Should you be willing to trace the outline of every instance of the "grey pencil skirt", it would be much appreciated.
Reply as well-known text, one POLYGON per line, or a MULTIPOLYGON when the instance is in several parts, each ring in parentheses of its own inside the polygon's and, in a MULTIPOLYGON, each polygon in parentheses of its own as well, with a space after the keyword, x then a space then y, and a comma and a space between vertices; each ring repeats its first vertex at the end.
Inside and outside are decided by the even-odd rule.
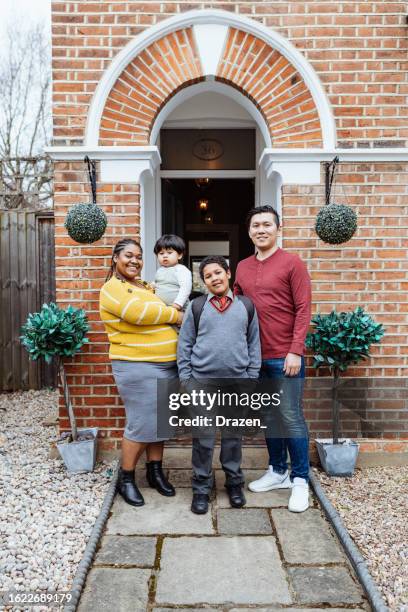
POLYGON ((125 407, 126 417, 126 424, 124 434, 124 438, 132 441, 145 443, 163 441, 163 438, 157 438, 157 378, 177 378, 177 366, 175 361, 159 363, 147 362, 135 362, 119 360, 111 360, 112 372, 122 400, 125 407))

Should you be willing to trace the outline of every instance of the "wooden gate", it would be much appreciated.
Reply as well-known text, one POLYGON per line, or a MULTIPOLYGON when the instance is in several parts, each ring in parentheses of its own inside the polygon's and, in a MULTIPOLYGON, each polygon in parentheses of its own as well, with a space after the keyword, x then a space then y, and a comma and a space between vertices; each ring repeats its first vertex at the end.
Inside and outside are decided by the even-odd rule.
POLYGON ((46 386, 55 386, 56 380, 55 367, 29 360, 27 352, 20 344, 21 328, 30 312, 36 312, 44 302, 55 301, 54 228, 54 219, 52 211, 31 211, 0 211, 0 391, 11 391, 29 389, 36 389, 46 386))

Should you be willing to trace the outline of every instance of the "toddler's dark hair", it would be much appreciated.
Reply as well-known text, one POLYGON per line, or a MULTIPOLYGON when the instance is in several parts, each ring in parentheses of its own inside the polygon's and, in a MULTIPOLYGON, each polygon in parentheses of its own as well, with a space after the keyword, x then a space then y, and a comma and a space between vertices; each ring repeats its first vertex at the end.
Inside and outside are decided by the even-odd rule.
POLYGON ((154 253, 157 255, 162 249, 171 248, 175 250, 179 255, 184 255, 186 248, 184 240, 180 237, 176 235, 170 234, 165 234, 159 238, 155 244, 154 249, 154 253))
POLYGON ((220 256, 214 256, 208 256, 204 259, 201 262, 199 268, 199 273, 202 280, 204 280, 204 269, 207 265, 212 264, 217 264, 221 266, 226 272, 230 270, 229 264, 228 263, 224 257, 220 256))

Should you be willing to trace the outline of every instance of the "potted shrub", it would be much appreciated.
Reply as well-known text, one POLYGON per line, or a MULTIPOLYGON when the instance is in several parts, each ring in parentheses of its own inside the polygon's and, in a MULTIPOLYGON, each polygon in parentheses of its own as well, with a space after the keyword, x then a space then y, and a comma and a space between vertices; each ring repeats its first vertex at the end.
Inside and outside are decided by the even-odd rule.
POLYGON ((89 328, 85 311, 69 306, 65 309, 61 309, 54 303, 44 304, 40 312, 29 315, 25 324, 22 328, 21 342, 29 353, 30 359, 35 360, 42 357, 49 364, 53 359, 57 360, 58 371, 63 391, 64 401, 69 417, 71 428, 70 434, 64 434, 57 443, 57 447, 68 471, 73 472, 92 471, 95 465, 97 437, 98 428, 77 429, 75 416, 72 404, 64 366, 64 359, 73 357, 88 340, 85 336, 89 328))
POLYGON ((340 374, 348 369, 350 364, 354 364, 368 357, 371 344, 379 342, 384 334, 383 326, 375 322, 361 307, 357 307, 354 311, 337 313, 334 309, 330 314, 324 315, 318 314, 311 320, 315 330, 307 335, 306 346, 313 351, 314 364, 315 368, 327 367, 332 375, 332 409, 333 413, 332 432, 332 439, 324 440, 316 440, 317 448, 322 465, 327 474, 333 476, 345 476, 353 474, 359 448, 357 443, 350 440, 339 440, 339 415, 340 409, 338 393, 340 374))

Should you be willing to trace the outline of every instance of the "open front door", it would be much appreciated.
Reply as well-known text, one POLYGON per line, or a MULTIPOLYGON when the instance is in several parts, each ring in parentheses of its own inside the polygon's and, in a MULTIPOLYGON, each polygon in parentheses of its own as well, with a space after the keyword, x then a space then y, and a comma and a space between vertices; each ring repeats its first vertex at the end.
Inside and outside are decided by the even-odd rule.
POLYGON ((162 234, 174 234, 184 238, 184 212, 183 203, 177 195, 175 188, 171 181, 165 178, 162 182, 162 234))

